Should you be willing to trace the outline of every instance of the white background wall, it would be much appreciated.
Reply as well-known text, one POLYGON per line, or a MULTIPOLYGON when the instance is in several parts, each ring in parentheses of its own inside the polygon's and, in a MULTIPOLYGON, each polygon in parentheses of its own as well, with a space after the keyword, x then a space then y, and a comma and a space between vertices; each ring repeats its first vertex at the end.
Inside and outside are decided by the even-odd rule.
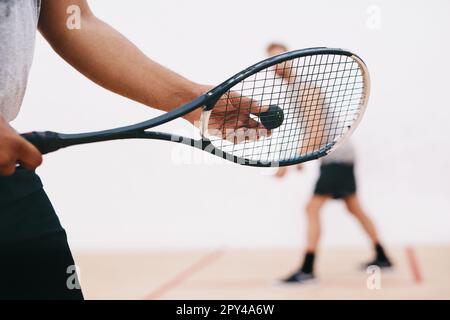
MULTIPOLYGON (((89 1, 95 13, 122 32, 155 60, 198 82, 216 84, 246 66, 264 58, 264 48, 271 40, 281 41, 293 48, 319 46, 342 47, 352 50, 365 59, 372 74, 372 94, 367 116, 353 138, 358 150, 358 180, 361 197, 387 243, 450 243, 450 163, 449 138, 450 2, 446 0, 418 1, 366 1, 230 0, 224 1, 200 0, 106 1, 89 1), (371 23, 371 14, 379 9, 380 25, 371 23)), ((293 170, 287 179, 279 182, 265 171, 214 161, 199 151, 155 141, 129 141, 106 143, 72 148, 47 156, 39 172, 64 225, 73 248, 158 248, 236 246, 295 246, 303 243, 304 233, 303 207, 312 190, 317 173, 317 163, 308 164, 302 173, 293 170)), ((70 132, 102 129, 131 123, 155 116, 159 113, 110 93, 88 81, 57 57, 39 35, 28 91, 21 114, 13 124, 20 131, 43 129, 70 132)), ((345 212, 341 203, 327 205, 323 215, 324 245, 363 245, 368 243, 357 225, 345 212)), ((188 124, 181 120, 164 127, 170 131, 192 132, 188 124)))

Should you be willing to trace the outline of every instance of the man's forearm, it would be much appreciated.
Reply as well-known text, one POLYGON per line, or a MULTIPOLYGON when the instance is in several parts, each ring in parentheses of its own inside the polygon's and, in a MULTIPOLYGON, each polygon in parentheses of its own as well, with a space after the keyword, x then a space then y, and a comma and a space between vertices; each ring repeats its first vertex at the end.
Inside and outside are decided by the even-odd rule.
POLYGON ((60 12, 46 9, 44 4, 40 25, 41 32, 59 55, 87 77, 103 87, 126 97, 161 110, 168 111, 189 101, 202 93, 202 87, 171 71, 148 58, 134 45, 118 32, 108 25, 91 14, 87 6, 82 12, 81 29, 70 30, 61 24, 55 27, 54 21, 61 21, 60 12))

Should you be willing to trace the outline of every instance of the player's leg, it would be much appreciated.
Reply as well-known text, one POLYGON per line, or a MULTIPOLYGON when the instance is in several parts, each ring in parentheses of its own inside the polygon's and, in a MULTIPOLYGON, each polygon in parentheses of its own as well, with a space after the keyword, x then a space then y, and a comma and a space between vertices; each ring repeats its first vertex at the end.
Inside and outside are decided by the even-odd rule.
POLYGON ((351 213, 359 222, 373 243, 378 243, 379 239, 374 224, 367 214, 364 211, 361 206, 358 198, 356 193, 355 193, 343 199, 349 213, 351 213))
POLYGON ((315 252, 317 249, 320 237, 321 230, 320 219, 320 211, 322 207, 328 198, 327 196, 323 195, 314 195, 307 204, 305 208, 305 212, 307 217, 307 239, 306 252, 315 252))
POLYGON ((305 210, 307 217, 307 242, 305 255, 301 267, 295 272, 284 279, 283 281, 289 283, 303 283, 315 279, 314 272, 314 264, 315 256, 320 238, 321 227, 320 222, 320 211, 328 198, 328 196, 315 194, 310 200, 306 206, 305 210))
POLYGON ((378 235, 375 226, 373 222, 363 209, 359 201, 358 197, 356 193, 351 195, 344 198, 344 201, 348 210, 359 222, 371 240, 374 246, 375 252, 375 256, 374 260, 365 265, 377 265, 381 267, 389 267, 392 265, 390 261, 387 256, 383 247, 380 243, 378 235))

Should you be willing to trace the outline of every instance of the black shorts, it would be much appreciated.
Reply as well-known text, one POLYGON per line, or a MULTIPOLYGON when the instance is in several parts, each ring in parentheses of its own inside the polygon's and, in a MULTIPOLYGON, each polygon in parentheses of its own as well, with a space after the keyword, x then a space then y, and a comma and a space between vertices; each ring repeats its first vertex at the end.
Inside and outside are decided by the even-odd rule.
POLYGON ((356 183, 354 173, 354 167, 353 165, 338 163, 331 163, 329 164, 322 164, 320 168, 320 176, 317 182, 314 190, 314 194, 319 195, 324 195, 329 196, 335 199, 340 199, 348 197, 356 192, 356 183))
POLYGON ((0 299, 84 299, 74 271, 75 264, 68 245, 65 231, 62 227, 50 202, 42 187, 39 177, 33 172, 19 168, 13 176, 7 177, 0 176, 0 299))

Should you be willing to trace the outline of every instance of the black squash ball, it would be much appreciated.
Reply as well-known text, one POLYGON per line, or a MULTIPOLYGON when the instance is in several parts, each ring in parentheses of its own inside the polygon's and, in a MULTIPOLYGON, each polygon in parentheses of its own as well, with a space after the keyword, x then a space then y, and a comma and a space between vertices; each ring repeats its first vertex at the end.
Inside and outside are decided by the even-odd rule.
POLYGON ((284 119, 284 113, 282 109, 278 106, 276 105, 270 105, 268 111, 260 113, 259 115, 260 121, 266 129, 270 129, 269 130, 278 128, 283 123, 284 119))

